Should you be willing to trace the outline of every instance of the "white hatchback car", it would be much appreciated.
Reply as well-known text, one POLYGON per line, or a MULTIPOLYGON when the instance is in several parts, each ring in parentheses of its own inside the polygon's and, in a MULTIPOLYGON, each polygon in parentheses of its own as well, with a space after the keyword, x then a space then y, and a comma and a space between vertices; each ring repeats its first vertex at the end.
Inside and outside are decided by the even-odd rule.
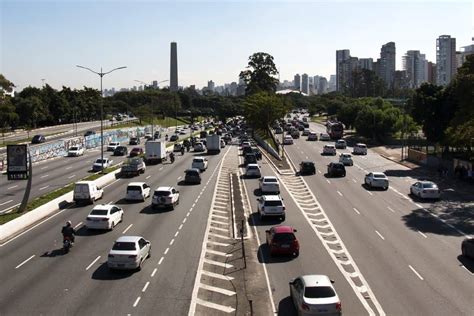
POLYGON ((73 157, 82 156, 84 153, 84 148, 81 146, 71 146, 68 151, 68 155, 69 157, 73 157))
POLYGON ((192 164, 191 168, 195 168, 200 170, 201 172, 205 171, 208 167, 208 159, 204 157, 195 157, 192 162, 192 164))
POLYGON ((283 140, 284 145, 289 145, 294 143, 293 139, 291 135, 286 135, 284 138, 284 142, 283 140))
POLYGON ((389 182, 388 178, 384 173, 380 172, 369 172, 371 173, 365 175, 364 183, 370 187, 371 188, 378 187, 387 190, 389 186, 389 182))
POLYGON ((248 177, 261 177, 261 175, 260 168, 258 164, 253 164, 251 163, 246 166, 245 176, 248 177))
POLYGON ((193 147, 194 152, 202 152, 206 150, 206 149, 205 145, 201 142, 196 142, 194 146, 193 147))
POLYGON ((109 252, 107 262, 108 269, 141 269, 143 263, 146 258, 150 257, 151 251, 151 245, 150 241, 146 240, 142 237, 138 236, 120 236, 115 242, 112 248, 109 252))
POLYGON ((336 149, 334 145, 324 145, 323 149, 323 153, 321 154, 326 155, 336 155, 336 149))
POLYGON ((347 153, 341 153, 339 158, 339 162, 343 163, 346 166, 353 166, 353 160, 351 154, 347 153))
POLYGON ((109 143, 107 147, 107 151, 113 151, 111 152, 115 151, 115 150, 119 145, 120 147, 120 143, 118 142, 113 142, 109 143))
POLYGON ((86 229, 107 229, 112 230, 118 223, 122 222, 124 213, 122 209, 116 205, 108 204, 103 204, 95 206, 87 217, 85 225, 86 229))
POLYGON ((259 188, 262 194, 266 194, 271 193, 278 194, 280 193, 279 184, 277 177, 273 176, 263 176, 259 181, 259 188))
POLYGON ((126 195, 125 199, 128 201, 145 201, 146 198, 150 196, 150 194, 151 188, 144 182, 132 182, 128 184, 126 191, 126 195))
POLYGON ((158 187, 154 192, 154 193, 151 204, 152 208, 167 207, 171 207, 171 209, 174 209, 175 205, 179 204, 179 191, 178 191, 173 187, 158 187))
POLYGON ((423 199, 440 199, 441 197, 441 193, 438 187, 434 182, 428 181, 418 181, 411 185, 410 189, 410 193, 413 195, 423 199))
POLYGON ((341 302, 332 284, 334 281, 330 280, 328 276, 324 275, 304 275, 296 278, 289 282, 290 294, 298 315, 325 315, 338 316, 342 315, 342 309, 341 302))
POLYGON ((354 147, 353 150, 353 154, 362 155, 367 155, 367 148, 366 144, 361 143, 357 143, 354 147))

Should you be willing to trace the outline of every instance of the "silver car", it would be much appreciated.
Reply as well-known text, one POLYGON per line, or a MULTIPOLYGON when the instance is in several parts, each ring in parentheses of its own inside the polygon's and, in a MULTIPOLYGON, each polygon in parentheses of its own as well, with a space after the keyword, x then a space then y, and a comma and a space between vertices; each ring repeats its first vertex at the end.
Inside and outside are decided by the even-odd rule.
POLYGON ((324 275, 303 275, 289 282, 290 292, 291 297, 299 315, 313 315, 336 316, 342 315, 342 309, 340 300, 332 284, 334 281, 330 280, 328 276, 324 275))
POLYGON ((138 236, 120 236, 115 242, 108 255, 107 266, 111 269, 141 269, 143 263, 146 258, 150 257, 151 249, 151 245, 150 241, 146 240, 142 237, 138 236))
POLYGON ((381 188, 385 190, 387 190, 389 186, 389 182, 388 178, 384 173, 380 172, 369 172, 371 173, 365 175, 365 179, 364 180, 365 184, 372 188, 376 187, 381 188))
POLYGON ((441 195, 440 191, 437 185, 434 183, 430 181, 419 181, 410 186, 410 193, 413 195, 423 199, 440 199, 441 195))

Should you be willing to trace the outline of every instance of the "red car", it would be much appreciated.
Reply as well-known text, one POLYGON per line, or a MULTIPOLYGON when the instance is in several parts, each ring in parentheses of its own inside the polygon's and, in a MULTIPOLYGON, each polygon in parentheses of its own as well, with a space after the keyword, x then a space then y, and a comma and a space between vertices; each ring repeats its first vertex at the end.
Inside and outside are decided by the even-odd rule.
POLYGON ((131 150, 129 155, 131 156, 129 157, 133 157, 141 155, 144 153, 142 148, 136 147, 131 150))
POLYGON ((290 226, 282 226, 284 225, 272 227, 270 230, 266 230, 266 242, 270 249, 270 254, 273 255, 279 254, 280 255, 291 255, 296 258, 299 254, 299 243, 294 233, 298 231, 290 226))

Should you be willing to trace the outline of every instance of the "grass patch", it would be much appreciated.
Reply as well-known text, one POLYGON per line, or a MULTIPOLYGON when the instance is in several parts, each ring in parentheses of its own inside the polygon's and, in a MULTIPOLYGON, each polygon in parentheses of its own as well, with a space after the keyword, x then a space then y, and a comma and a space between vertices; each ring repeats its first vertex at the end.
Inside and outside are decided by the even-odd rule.
POLYGON ((325 116, 312 116, 311 118, 311 122, 319 123, 324 125, 326 124, 326 120, 325 116))
MULTIPOLYGON (((36 198, 27 204, 25 211, 20 213, 18 211, 18 207, 13 209, 10 213, 6 214, 0 214, 0 225, 4 224, 16 218, 25 214, 30 211, 43 205, 73 190, 74 186, 74 182, 63 187, 43 195, 36 198)), ((122 166, 116 165, 109 168, 105 168, 103 174, 97 173, 87 176, 79 181, 92 181, 102 176, 112 172, 116 170, 122 166)))
POLYGON ((264 131, 262 130, 256 130, 255 132, 258 136, 264 140, 277 152, 278 152, 278 147, 273 138, 264 131))

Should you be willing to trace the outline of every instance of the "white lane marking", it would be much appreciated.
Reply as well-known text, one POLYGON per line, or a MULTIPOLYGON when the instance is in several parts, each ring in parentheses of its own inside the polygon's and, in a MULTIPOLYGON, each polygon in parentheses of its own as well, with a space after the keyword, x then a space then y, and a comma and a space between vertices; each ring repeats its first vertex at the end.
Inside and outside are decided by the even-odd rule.
POLYGON ((70 167, 67 167, 64 169, 68 170, 72 168, 71 165, 70 167))
POLYGON ((92 266, 94 264, 99 260, 101 256, 98 256, 87 268, 86 266, 86 271, 90 269, 92 266))
POLYGON ((7 188, 8 190, 18 187, 18 185, 15 185, 7 188))
POLYGON ((44 175, 39 178, 44 178, 49 177, 48 173, 47 175, 44 175))
POLYGON ((0 204, 0 206, 7 204, 12 202, 14 200, 11 200, 7 201, 3 203, 0 204))
POLYGON ((162 265, 161 264, 164 259, 164 257, 161 257, 158 263, 158 265, 162 265))
POLYGON ((71 175, 70 177, 67 178, 69 179, 73 178, 77 175, 73 174, 75 175, 71 175))
POLYGON ((125 234, 133 225, 134 224, 130 224, 122 233, 123 234, 125 234))
POLYGON ((221 288, 212 286, 202 283, 200 284, 200 288, 202 288, 206 290, 218 293, 223 294, 227 296, 233 296, 237 293, 235 292, 221 288))
POLYGON ((474 276, 474 273, 473 273, 467 269, 464 265, 460 265, 471 275, 474 276))
POLYGON ((375 231, 379 236, 382 240, 386 240, 385 239, 376 229, 375 231))
POLYGON ((166 255, 168 253, 169 249, 169 247, 165 249, 164 254, 166 255))
POLYGON ((43 190, 49 187, 49 185, 46 186, 41 188, 39 188, 39 191, 43 190))
POLYGON ((328 184, 330 184, 332 183, 327 179, 326 180, 328 184))
POLYGON ((366 192, 371 195, 372 197, 373 195, 373 193, 369 191, 366 192))
POLYGON ((164 167, 160 167, 159 170, 162 170, 163 168, 164 167))
POLYGON ((151 276, 152 277, 154 277, 155 273, 156 275, 157 269, 158 268, 155 268, 152 273, 151 276))
POLYGON ((35 255, 30 256, 29 258, 25 260, 21 263, 14 268, 17 269, 29 261, 35 257, 35 255))
POLYGON ((357 180, 355 179, 353 179, 351 180, 355 183, 357 183, 357 180))
POLYGON ((319 170, 317 170, 319 174, 323 173, 319 170))
POLYGON ((177 231, 174 236, 175 237, 177 237, 179 233, 179 231, 177 231))
POLYGON ((181 224, 178 229, 181 230, 183 226, 183 224, 181 224))
POLYGON ((149 280, 145 285, 142 290, 142 292, 145 292, 150 283, 149 280))
POLYGON ((360 212, 355 208, 353 208, 354 211, 359 215, 360 215, 360 212))
POLYGON ((418 230, 419 235, 420 233, 424 238, 428 238, 427 237, 425 234, 418 230))
POLYGON ((170 242, 169 244, 170 246, 173 245, 173 244, 175 240, 174 237, 170 242))
POLYGON ((305 159, 307 159, 308 161, 309 157, 307 155, 305 159))
POLYGON ((40 168, 42 170, 47 169, 49 167, 47 166, 40 168))
POLYGON ((391 207, 387 206, 387 207, 392 213, 396 213, 395 212, 391 207))
POLYGON ((78 224, 74 226, 74 230, 75 229, 81 225, 83 224, 83 222, 79 222, 78 224))
POLYGON ((136 307, 138 304, 141 298, 139 295, 133 305, 133 307, 136 307))
POLYGON ((344 195, 339 191, 336 192, 342 197, 344 195))
POLYGON ((418 203, 415 203, 416 206, 423 209, 423 206, 418 203))
MULTIPOLYGON (((186 222, 187 218, 184 218, 182 222, 184 224, 186 222)), ((189 216, 189 212, 188 215, 186 216, 189 216)))
MULTIPOLYGON (((210 308, 221 311, 228 314, 233 312, 236 310, 235 309, 229 306, 226 306, 214 303, 207 301, 202 300, 198 298, 196 298, 196 300, 195 304, 197 304, 210 308)), ((190 312, 192 311, 190 309, 189 315, 194 315, 194 312, 190 312)))
POLYGON ((176 179, 179 180, 183 177, 181 176, 180 176, 176 179))
POLYGON ((424 280, 422 276, 410 265, 409 264, 409 268, 418 276, 420 280, 424 280))
POLYGON ((145 178, 148 179, 152 176, 150 175, 149 175, 145 178))

